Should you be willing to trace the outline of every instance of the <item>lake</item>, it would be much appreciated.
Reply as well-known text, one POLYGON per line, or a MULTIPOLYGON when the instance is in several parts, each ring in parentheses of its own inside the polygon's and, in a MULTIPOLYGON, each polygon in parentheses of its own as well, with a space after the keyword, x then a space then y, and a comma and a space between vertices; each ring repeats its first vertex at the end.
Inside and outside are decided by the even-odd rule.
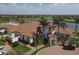
MULTIPOLYGON (((75 30, 75 25, 77 24, 73 23, 70 23, 66 22, 66 23, 68 26, 69 27, 75 30)), ((79 31, 79 23, 78 26, 77 30, 79 31)))

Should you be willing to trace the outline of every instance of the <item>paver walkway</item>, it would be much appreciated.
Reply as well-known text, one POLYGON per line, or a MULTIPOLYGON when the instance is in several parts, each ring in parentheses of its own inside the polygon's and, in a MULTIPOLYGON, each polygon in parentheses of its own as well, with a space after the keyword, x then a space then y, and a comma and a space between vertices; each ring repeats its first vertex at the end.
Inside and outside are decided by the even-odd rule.
POLYGON ((61 46, 51 46, 53 47, 49 47, 42 50, 37 53, 37 55, 79 55, 79 48, 77 48, 74 50, 63 50, 61 46))

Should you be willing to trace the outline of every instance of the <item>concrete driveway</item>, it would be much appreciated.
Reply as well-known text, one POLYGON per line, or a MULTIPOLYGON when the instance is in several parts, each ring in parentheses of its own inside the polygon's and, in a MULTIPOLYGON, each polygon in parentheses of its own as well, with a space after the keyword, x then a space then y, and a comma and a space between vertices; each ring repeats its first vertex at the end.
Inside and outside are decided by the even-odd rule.
POLYGON ((53 47, 49 47, 42 50, 37 53, 37 55, 79 55, 79 48, 77 48, 74 50, 65 50, 61 49, 64 47, 60 46, 51 46, 53 47))

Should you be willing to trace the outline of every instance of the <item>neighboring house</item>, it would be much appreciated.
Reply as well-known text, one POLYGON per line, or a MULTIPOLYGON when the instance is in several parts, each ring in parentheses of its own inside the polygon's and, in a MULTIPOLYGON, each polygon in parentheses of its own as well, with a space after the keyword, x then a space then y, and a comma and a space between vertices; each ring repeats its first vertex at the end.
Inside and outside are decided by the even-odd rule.
POLYGON ((4 33, 5 31, 5 29, 0 29, 0 33, 4 33))
POLYGON ((67 28, 64 28, 64 29, 60 27, 60 29, 59 29, 59 33, 57 32, 58 31, 57 27, 54 30, 55 30, 55 34, 57 38, 57 41, 61 41, 61 40, 65 42, 63 44, 66 44, 66 43, 68 44, 71 39, 72 34, 73 34, 74 30, 68 27, 67 28), (67 42, 68 42, 68 43, 67 42))
POLYGON ((60 27, 59 32, 59 34, 57 33, 58 29, 56 26, 53 30, 53 26, 52 28, 53 24, 51 22, 48 27, 47 25, 43 31, 42 27, 41 26, 42 35, 43 33, 46 38, 47 43, 50 45, 54 44, 55 46, 60 39, 61 41, 63 37, 63 40, 67 42, 68 41, 72 38, 69 37, 73 34, 74 30, 72 30, 72 29, 68 27, 63 29, 63 28, 60 27), (47 39, 48 39, 48 40, 47 41, 47 39))
POLYGON ((12 42, 10 43, 18 42, 20 37, 20 36, 14 34, 16 33, 10 33, 10 31, 7 35, 8 40, 12 42))
POLYGON ((1 26, 0 31, 0 39, 2 36, 5 37, 7 36, 6 28, 2 28, 1 26))

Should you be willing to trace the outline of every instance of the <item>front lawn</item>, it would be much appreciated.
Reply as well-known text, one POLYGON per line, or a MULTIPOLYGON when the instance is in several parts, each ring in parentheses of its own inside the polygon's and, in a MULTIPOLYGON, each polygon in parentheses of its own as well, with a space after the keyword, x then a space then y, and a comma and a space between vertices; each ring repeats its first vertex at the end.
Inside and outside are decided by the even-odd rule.
POLYGON ((21 54, 22 54, 29 51, 30 50, 32 50, 28 47, 25 46, 27 45, 21 44, 18 45, 14 47, 13 47, 16 52, 16 53, 21 54))

